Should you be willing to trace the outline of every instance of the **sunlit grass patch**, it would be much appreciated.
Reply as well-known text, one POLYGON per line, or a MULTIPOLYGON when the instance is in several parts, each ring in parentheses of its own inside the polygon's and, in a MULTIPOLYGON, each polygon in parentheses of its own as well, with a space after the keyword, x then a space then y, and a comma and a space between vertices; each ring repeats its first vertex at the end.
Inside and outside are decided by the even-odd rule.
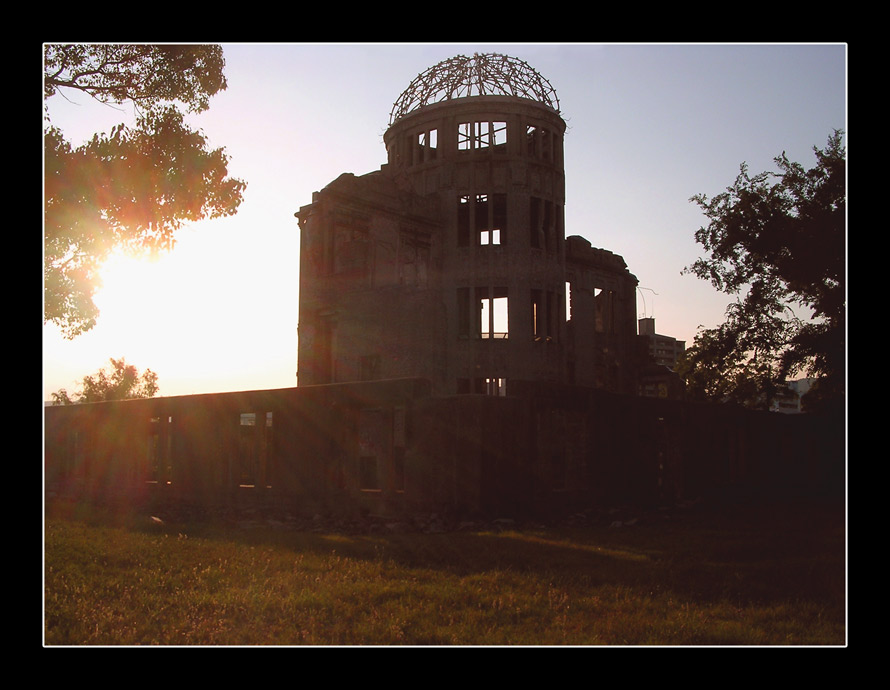
POLYGON ((45 531, 45 641, 52 645, 670 645, 839 645, 845 642, 844 532, 808 523, 804 515, 799 522, 761 531, 751 524, 739 529, 694 522, 668 528, 656 525, 622 531, 594 527, 583 531, 551 530, 435 534, 349 535, 253 530, 247 533, 214 529, 204 525, 145 529, 49 519, 45 531))

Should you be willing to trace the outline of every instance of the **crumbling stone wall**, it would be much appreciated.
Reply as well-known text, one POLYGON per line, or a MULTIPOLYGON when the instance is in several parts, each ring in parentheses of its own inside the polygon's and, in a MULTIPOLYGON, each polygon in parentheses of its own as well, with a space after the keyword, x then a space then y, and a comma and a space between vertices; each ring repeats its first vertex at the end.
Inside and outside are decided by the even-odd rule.
POLYGON ((273 501, 299 513, 355 513, 392 514, 431 511, 473 515, 540 516, 621 503, 654 505, 733 492, 809 493, 843 488, 844 425, 807 415, 792 416, 615 394, 597 389, 516 382, 511 397, 476 395, 432 396, 429 382, 413 379, 114 402, 47 408, 45 412, 45 487, 51 495, 81 496, 137 505, 157 498, 204 505, 226 505, 249 501, 273 501), (246 455, 256 461, 249 476, 242 472, 246 455))

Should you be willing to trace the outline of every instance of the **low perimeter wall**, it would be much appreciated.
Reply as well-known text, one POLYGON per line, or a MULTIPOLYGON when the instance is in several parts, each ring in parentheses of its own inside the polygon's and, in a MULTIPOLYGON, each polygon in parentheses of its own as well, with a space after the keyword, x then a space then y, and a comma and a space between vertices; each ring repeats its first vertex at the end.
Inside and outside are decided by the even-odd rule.
POLYGON ((174 397, 45 408, 45 486, 49 495, 89 498, 132 505, 159 499, 206 505, 272 502, 299 514, 373 513, 383 515, 427 511, 496 516, 542 516, 625 503, 653 505, 729 493, 807 494, 844 491, 845 423, 804 415, 758 413, 736 408, 632 397, 573 387, 556 388, 511 381, 511 397, 473 395, 431 397, 429 382, 414 379, 174 397))

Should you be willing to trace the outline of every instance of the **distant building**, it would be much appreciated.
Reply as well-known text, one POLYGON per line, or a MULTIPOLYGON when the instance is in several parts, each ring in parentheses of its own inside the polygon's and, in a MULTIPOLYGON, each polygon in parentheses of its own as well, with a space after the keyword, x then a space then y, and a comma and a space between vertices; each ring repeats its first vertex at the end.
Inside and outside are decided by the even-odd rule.
POLYGON ((685 350, 685 341, 679 341, 672 337, 656 334, 655 329, 655 318, 638 319, 638 341, 643 351, 641 357, 647 363, 642 367, 639 375, 638 394, 644 397, 654 397, 678 400, 684 398, 685 384, 675 372, 676 364, 679 358, 685 350))
POLYGON ((771 411, 792 414, 803 412, 801 400, 805 394, 809 391, 814 379, 810 378, 800 379, 786 382, 786 387, 778 390, 771 406, 771 411))
POLYGON ((673 372, 680 357, 685 351, 685 341, 680 341, 673 337, 657 334, 655 330, 655 318, 639 318, 639 335, 647 340, 649 357, 657 364, 668 367, 673 372))

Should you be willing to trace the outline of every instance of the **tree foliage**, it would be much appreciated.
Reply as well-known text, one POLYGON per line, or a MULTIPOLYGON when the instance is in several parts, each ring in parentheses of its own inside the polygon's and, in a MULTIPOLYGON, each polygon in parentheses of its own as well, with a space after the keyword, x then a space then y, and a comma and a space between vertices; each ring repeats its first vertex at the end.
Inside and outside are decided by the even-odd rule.
POLYGON ((699 205, 709 222, 695 233, 696 240, 710 254, 683 270, 708 281, 719 290, 737 297, 726 310, 726 321, 715 329, 701 329, 680 367, 690 397, 711 400, 731 400, 751 406, 769 406, 777 389, 791 376, 803 374, 816 378, 818 395, 825 401, 842 399, 845 386, 846 299, 846 154, 840 131, 834 131, 824 149, 814 148, 817 164, 809 170, 782 155, 774 159, 779 171, 750 176, 744 163, 733 185, 711 199, 701 194, 690 199, 699 205))
POLYGON ((111 358, 112 370, 101 369, 94 375, 84 377, 82 390, 72 398, 64 388, 52 394, 53 405, 65 405, 128 399, 154 397, 158 391, 157 375, 149 369, 140 374, 135 366, 127 364, 124 358, 116 360, 111 358))
POLYGON ((192 112, 200 112, 209 108, 209 98, 227 87, 222 48, 216 45, 44 45, 44 96, 46 100, 64 89, 78 90, 104 103, 122 103, 131 101, 141 108, 150 109, 166 102, 180 101, 192 112))
POLYGON ((91 298, 99 284, 98 270, 113 249, 156 252, 173 246, 176 231, 186 222, 233 215, 241 204, 245 182, 227 176, 229 159, 222 148, 212 149, 203 133, 190 128, 176 102, 192 113, 206 110, 210 96, 225 88, 223 52, 219 46, 46 45, 45 50, 44 94, 47 99, 69 88, 83 92, 104 103, 133 102, 139 113, 134 126, 117 125, 108 133, 98 133, 81 146, 73 146, 59 129, 48 123, 45 129, 44 321, 58 324, 69 339, 94 327, 98 311, 91 298))

